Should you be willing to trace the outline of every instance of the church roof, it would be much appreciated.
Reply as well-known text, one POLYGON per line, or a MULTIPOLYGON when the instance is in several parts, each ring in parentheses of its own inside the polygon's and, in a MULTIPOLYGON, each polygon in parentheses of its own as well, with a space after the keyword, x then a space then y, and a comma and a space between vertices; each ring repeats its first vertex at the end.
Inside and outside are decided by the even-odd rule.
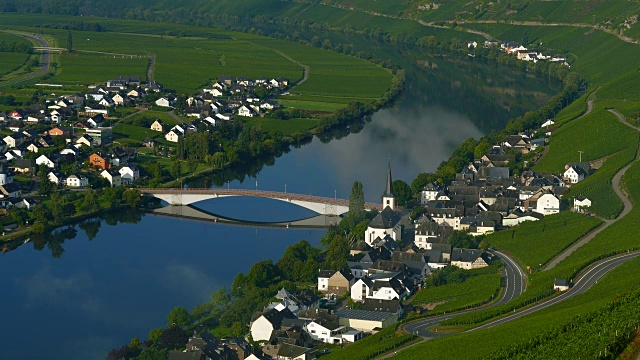
POLYGON ((369 227, 373 228, 382 229, 386 229, 393 228, 400 220, 400 218, 396 212, 387 206, 384 210, 377 215, 369 224, 369 227))
POLYGON ((388 169, 387 179, 385 191, 383 195, 383 197, 393 197, 392 188, 392 178, 391 171, 390 162, 389 160, 388 169))

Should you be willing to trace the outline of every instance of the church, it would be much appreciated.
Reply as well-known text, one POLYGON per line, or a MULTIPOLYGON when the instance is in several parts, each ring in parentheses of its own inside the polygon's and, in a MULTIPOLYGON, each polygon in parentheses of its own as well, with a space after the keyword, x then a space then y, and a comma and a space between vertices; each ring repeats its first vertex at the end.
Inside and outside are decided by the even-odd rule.
POLYGON ((396 242, 401 239, 401 233, 402 231, 400 223, 401 216, 395 211, 395 198, 392 189, 392 182, 391 167, 389 162, 386 186, 385 191, 382 196, 382 203, 383 209, 368 225, 365 235, 365 241, 370 247, 377 248, 383 246, 392 240, 394 244, 397 248, 396 242))

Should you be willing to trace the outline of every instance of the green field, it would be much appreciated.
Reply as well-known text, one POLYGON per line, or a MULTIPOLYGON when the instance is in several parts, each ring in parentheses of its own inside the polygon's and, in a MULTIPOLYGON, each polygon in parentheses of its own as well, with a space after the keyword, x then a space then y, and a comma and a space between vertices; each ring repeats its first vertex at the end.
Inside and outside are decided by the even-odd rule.
POLYGON ((364 360, 373 359, 380 355, 392 350, 408 342, 412 341, 415 337, 407 334, 400 335, 396 334, 395 326, 389 326, 376 334, 365 338, 345 348, 332 350, 329 354, 321 357, 326 360, 341 359, 355 359, 364 360))
POLYGON ((95 83, 103 83, 110 79, 119 76, 136 76, 145 77, 148 60, 146 57, 136 58, 132 59, 119 56, 100 55, 83 53, 61 54, 61 62, 62 66, 56 75, 49 81, 67 85, 87 85, 95 83))
POLYGON ((412 300, 413 304, 443 303, 436 306, 432 311, 435 312, 444 312, 456 310, 481 304, 492 300, 498 292, 501 282, 499 273, 484 274, 467 278, 464 282, 444 285, 433 287, 426 287, 418 292, 412 300))
POLYGON ((638 135, 636 131, 623 124, 612 114, 596 103, 596 109, 589 114, 566 124, 554 132, 550 140, 549 152, 533 167, 537 171, 546 171, 558 174, 564 172, 564 167, 567 163, 579 161, 580 157, 579 151, 583 151, 582 161, 591 161, 611 156, 604 161, 604 165, 593 174, 572 187, 570 195, 583 195, 589 197, 593 203, 591 210, 599 215, 606 217, 613 217, 620 211, 622 204, 611 188, 611 180, 616 172, 635 157, 635 152, 638 142, 638 135))
MULTIPOLYGON (((393 359, 435 359, 477 359, 486 357, 497 349, 531 339, 553 326, 559 326, 567 323, 576 316, 583 315, 589 312, 600 309, 618 296, 635 290, 640 287, 640 277, 632 276, 640 271, 640 259, 635 259, 621 266, 606 276, 587 292, 518 320, 496 327, 484 330, 434 339, 400 352, 393 359), (465 346, 472 343, 474 346, 465 346)), ((548 285, 552 284, 553 277, 548 285)))
MULTIPOLYGON (((279 132, 285 135, 289 135, 293 133, 297 133, 312 129, 319 124, 319 119, 294 119, 282 120, 276 119, 252 117, 254 118, 242 118, 242 121, 244 121, 251 126, 259 125, 262 130, 268 132, 279 132)), ((240 117, 236 118, 240 120, 240 117)))
MULTIPOLYGON (((153 78, 179 93, 192 94, 211 84, 221 75, 276 78, 284 77, 295 83, 303 78, 303 66, 309 67, 309 78, 291 92, 295 107, 313 111, 334 111, 355 100, 367 102, 378 99, 391 85, 391 75, 389 71, 366 61, 332 52, 291 42, 244 33, 237 33, 171 24, 172 29, 182 29, 189 37, 164 36, 167 28, 160 25, 134 21, 100 19, 100 23, 113 32, 94 32, 72 31, 74 53, 60 56, 60 69, 51 81, 67 85, 86 84, 105 81, 118 75, 139 76, 145 80, 149 54, 155 55, 153 78)), ((28 25, 38 25, 39 16, 14 16, 3 14, 0 18, 7 25, 29 31, 28 25)), ((46 35, 53 37, 58 44, 66 43, 67 31, 54 29, 39 29, 46 35)), ((48 22, 65 22, 69 17, 56 16, 47 18, 48 22)))
POLYGON ((29 54, 21 53, 14 53, 0 52, 0 75, 6 74, 16 70, 22 66, 25 63, 29 56, 29 54))
POLYGON ((537 268, 545 264, 588 232, 602 223, 599 219, 570 212, 562 212, 558 214, 547 216, 541 221, 526 222, 507 230, 487 235, 485 239, 493 248, 508 251, 524 270, 528 267, 537 268))
POLYGON ((123 123, 119 123, 119 124, 115 126, 113 130, 114 136, 114 141, 121 141, 122 138, 134 140, 140 144, 147 138, 153 138, 162 137, 164 134, 150 129, 123 123))

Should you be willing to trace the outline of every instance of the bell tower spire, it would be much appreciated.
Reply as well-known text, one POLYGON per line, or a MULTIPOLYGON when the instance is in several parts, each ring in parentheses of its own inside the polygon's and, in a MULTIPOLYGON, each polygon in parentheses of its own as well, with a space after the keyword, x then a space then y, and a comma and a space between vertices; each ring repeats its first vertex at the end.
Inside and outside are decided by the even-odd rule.
POLYGON ((382 205, 383 209, 390 206, 391 210, 395 210, 395 198, 393 194, 392 187, 392 176, 391 171, 390 158, 388 164, 388 169, 386 187, 384 194, 383 192, 382 201, 382 205))

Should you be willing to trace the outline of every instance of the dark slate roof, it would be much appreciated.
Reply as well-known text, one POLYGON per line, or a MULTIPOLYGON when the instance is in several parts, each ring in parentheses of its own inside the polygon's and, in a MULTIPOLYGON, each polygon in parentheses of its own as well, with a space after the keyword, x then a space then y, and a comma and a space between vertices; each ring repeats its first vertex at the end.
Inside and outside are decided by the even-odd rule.
POLYGON ((286 318, 282 320, 281 326, 284 328, 291 328, 295 326, 302 328, 306 326, 309 322, 308 320, 298 319, 290 319, 286 318))
POLYGON ((554 283, 554 285, 559 286, 569 286, 570 284, 568 280, 564 279, 556 279, 554 283))
POLYGON ((399 222, 400 218, 396 212, 389 207, 385 207, 385 209, 381 212, 369 223, 369 227, 380 229, 387 229, 392 228, 399 222))
POLYGON ((340 318, 356 319, 360 320, 379 321, 383 321, 391 317, 395 316, 395 314, 386 312, 374 311, 361 310, 349 309, 338 311, 335 314, 340 318))
POLYGON ((294 319, 296 317, 286 308, 281 311, 275 310, 277 309, 272 309, 263 314, 263 315, 274 327, 275 328, 279 328, 284 318, 294 319))
POLYGON ((279 356, 277 357, 296 358, 312 350, 312 349, 299 346, 285 343, 280 346, 280 347, 277 354, 279 356))
POLYGON ((334 330, 340 328, 341 326, 339 323, 339 318, 334 315, 325 314, 321 313, 317 318, 313 320, 316 323, 330 330, 334 330))
POLYGON ((330 270, 319 270, 318 278, 330 278, 335 272, 330 270))
POLYGON ((401 307, 401 303, 399 299, 392 300, 370 299, 366 299, 362 306, 362 310, 382 312, 389 313, 397 313, 399 308, 401 307))
POLYGON ((477 259, 483 254, 483 250, 475 249, 470 249, 454 248, 451 254, 451 261, 473 262, 477 259))
POLYGON ((190 352, 174 351, 176 350, 169 352, 168 360, 199 360, 202 358, 203 354, 201 350, 199 350, 190 352))
POLYGON ((383 197, 393 197, 392 186, 392 179, 390 162, 389 160, 388 166, 388 170, 386 186, 385 191, 383 194, 383 197))

